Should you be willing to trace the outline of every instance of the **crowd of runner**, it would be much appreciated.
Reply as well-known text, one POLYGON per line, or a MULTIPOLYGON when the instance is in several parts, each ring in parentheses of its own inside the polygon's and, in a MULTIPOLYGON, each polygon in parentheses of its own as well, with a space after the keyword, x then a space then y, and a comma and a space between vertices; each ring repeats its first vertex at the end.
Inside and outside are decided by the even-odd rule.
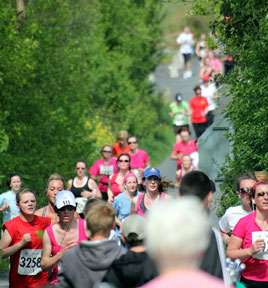
MULTIPOLYGON (((200 73, 203 84, 194 87, 195 95, 188 104, 180 93, 175 94, 175 102, 171 103, 169 113, 173 120, 176 142, 170 157, 177 161, 177 167, 175 185, 179 191, 174 198, 167 193, 172 184, 162 179, 160 169, 151 166, 147 152, 139 148, 138 138, 123 130, 118 133, 118 141, 113 146, 104 145, 100 152, 101 157, 89 169, 85 160, 78 160, 75 164, 75 175, 65 183, 63 177, 55 172, 50 176, 45 190, 48 204, 37 210, 37 200, 35 194, 31 189, 22 187, 22 180, 19 174, 12 174, 7 183, 10 190, 0 195, 0 211, 3 215, 2 235, 0 245, 2 258, 9 258, 10 266, 9 284, 11 288, 36 287, 149 287, 193 287, 197 285, 202 288, 232 287, 233 280, 226 268, 226 253, 232 260, 239 259, 244 263, 246 268, 241 273, 241 282, 247 287, 268 287, 268 186, 267 177, 260 178, 256 173, 246 173, 238 177, 236 185, 236 195, 241 204, 237 206, 228 208, 219 222, 219 229, 210 226, 208 218, 215 185, 207 175, 198 169, 199 161, 197 140, 213 121, 213 113, 216 108, 215 100, 217 89, 211 81, 215 74, 222 71, 216 57, 216 52, 207 48, 204 34, 196 47, 196 52, 200 59, 200 73), (195 131, 196 140, 190 139, 190 123, 192 123, 195 131)), ((187 41, 190 46, 194 44, 194 39, 187 26, 183 34, 178 37, 177 43, 183 46, 187 41)), ((185 79, 191 77, 189 60, 191 55, 185 55, 185 79)))

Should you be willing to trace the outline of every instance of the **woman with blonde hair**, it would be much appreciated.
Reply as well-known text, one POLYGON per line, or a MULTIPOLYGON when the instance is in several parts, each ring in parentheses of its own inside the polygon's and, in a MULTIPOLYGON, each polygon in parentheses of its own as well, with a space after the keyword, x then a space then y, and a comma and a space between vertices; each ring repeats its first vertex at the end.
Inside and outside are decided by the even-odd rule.
POLYGON ((49 201, 48 205, 45 206, 36 211, 35 214, 36 215, 44 217, 48 217, 51 218, 52 224, 55 224, 59 219, 57 214, 54 209, 54 204, 55 198, 58 192, 62 190, 64 190, 64 178, 60 175, 56 173, 53 174, 48 178, 47 186, 45 190, 49 201))
POLYGON ((128 132, 126 130, 123 130, 119 131, 117 139, 118 139, 118 143, 117 141, 113 146, 113 150, 112 155, 115 156, 119 157, 120 155, 124 153, 128 153, 130 151, 130 147, 128 145, 128 141, 127 143, 128 137, 128 132))

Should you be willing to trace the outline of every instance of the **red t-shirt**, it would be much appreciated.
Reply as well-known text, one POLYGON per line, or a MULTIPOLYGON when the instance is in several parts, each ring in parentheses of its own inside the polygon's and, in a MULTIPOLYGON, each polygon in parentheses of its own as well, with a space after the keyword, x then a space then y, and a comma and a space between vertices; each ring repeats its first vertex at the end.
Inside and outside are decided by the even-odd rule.
POLYGON ((207 120, 206 116, 202 116, 202 111, 203 113, 208 106, 209 106, 207 101, 206 97, 201 96, 201 97, 194 96, 190 101, 190 107, 192 111, 192 123, 203 123, 207 121, 207 120))
POLYGON ((11 256, 10 257, 10 271, 9 280, 10 288, 40 287, 47 284, 48 278, 48 272, 43 272, 40 267, 42 244, 43 235, 44 231, 51 223, 51 218, 43 217, 38 216, 34 215, 34 220, 31 222, 24 222, 19 216, 9 221, 4 223, 3 230, 7 229, 12 239, 9 247, 14 245, 22 240, 23 235, 29 233, 31 234, 31 242, 11 256), (28 275, 32 273, 32 276, 28 275))
MULTIPOLYGON (((189 140, 189 141, 188 145, 181 141, 175 144, 173 148, 173 152, 180 153, 183 155, 189 155, 194 152, 198 150, 196 144, 197 143, 193 140, 189 140)), ((181 159, 179 159, 177 160, 178 164, 178 167, 181 167, 181 159)))
POLYGON ((114 156, 116 155, 118 157, 123 153, 128 153, 130 151, 130 147, 128 145, 123 149, 120 148, 120 144, 121 143, 117 142, 113 145, 113 149, 112 154, 114 156))

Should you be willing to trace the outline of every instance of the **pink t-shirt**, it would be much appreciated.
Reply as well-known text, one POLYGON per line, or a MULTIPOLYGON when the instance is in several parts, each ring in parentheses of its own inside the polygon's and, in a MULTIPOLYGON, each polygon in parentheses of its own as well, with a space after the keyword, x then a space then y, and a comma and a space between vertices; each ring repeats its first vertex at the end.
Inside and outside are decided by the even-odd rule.
POLYGON ((210 66, 211 67, 218 71, 221 71, 222 67, 221 61, 217 58, 213 59, 211 59, 209 64, 210 66))
MULTIPOLYGON (((173 152, 180 153, 183 155, 189 155, 194 152, 198 150, 196 144, 197 143, 193 140, 189 140, 189 141, 188 145, 181 141, 175 144, 173 148, 173 152)), ((181 159, 177 159, 178 167, 181 167, 181 159)))
POLYGON ((133 169, 144 168, 146 163, 150 160, 149 159, 148 155, 145 150, 138 149, 138 152, 135 154, 134 155, 129 153, 131 160, 130 165, 132 170, 133 169))
POLYGON ((161 288, 165 287, 174 288, 181 287, 194 288, 198 287, 199 288, 224 288, 225 286, 223 281, 208 274, 202 271, 198 270, 184 270, 160 276, 155 278, 151 281, 140 288, 161 288))
MULTIPOLYGON (((256 211, 255 211, 250 214, 240 219, 233 230, 232 235, 233 235, 241 239, 243 239, 242 246, 243 249, 252 247, 252 232, 261 231, 263 230, 255 223, 256 211)), ((241 274, 244 278, 255 281, 268 281, 268 260, 261 260, 250 257, 242 261, 246 266, 245 270, 242 271, 241 274)))
POLYGON ((109 176, 117 172, 117 166, 116 162, 117 162, 116 158, 111 158, 110 162, 107 165, 104 161, 104 159, 100 159, 95 162, 91 167, 88 172, 91 175, 96 177, 97 176, 102 176, 98 185, 99 188, 101 192, 107 192, 108 188, 109 176))

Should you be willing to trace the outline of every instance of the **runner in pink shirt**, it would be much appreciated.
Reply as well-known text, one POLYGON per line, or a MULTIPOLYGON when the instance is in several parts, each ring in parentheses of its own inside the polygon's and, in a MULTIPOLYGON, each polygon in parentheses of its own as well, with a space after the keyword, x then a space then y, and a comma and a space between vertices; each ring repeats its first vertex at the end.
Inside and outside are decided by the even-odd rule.
POLYGON ((117 159, 112 157, 112 146, 108 145, 104 145, 101 150, 101 154, 103 157, 95 162, 91 167, 88 172, 90 174, 91 178, 97 181, 98 182, 98 186, 100 190, 102 195, 102 199, 107 201, 108 198, 107 193, 108 188, 109 176, 117 172, 117 159))
POLYGON ((136 136, 132 136, 128 138, 128 144, 130 148, 130 150, 129 154, 131 159, 131 164, 130 162, 131 167, 131 171, 139 178, 139 183, 141 183, 144 172, 144 170, 148 167, 150 167, 150 163, 148 155, 146 151, 139 149, 138 148, 138 141, 136 136))
POLYGON ((182 140, 181 142, 176 143, 170 156, 171 159, 176 160, 177 160, 177 169, 178 171, 181 167, 181 160, 183 155, 190 155, 198 150, 196 144, 195 140, 190 140, 190 132, 188 129, 182 128, 182 129, 179 134, 182 140))

